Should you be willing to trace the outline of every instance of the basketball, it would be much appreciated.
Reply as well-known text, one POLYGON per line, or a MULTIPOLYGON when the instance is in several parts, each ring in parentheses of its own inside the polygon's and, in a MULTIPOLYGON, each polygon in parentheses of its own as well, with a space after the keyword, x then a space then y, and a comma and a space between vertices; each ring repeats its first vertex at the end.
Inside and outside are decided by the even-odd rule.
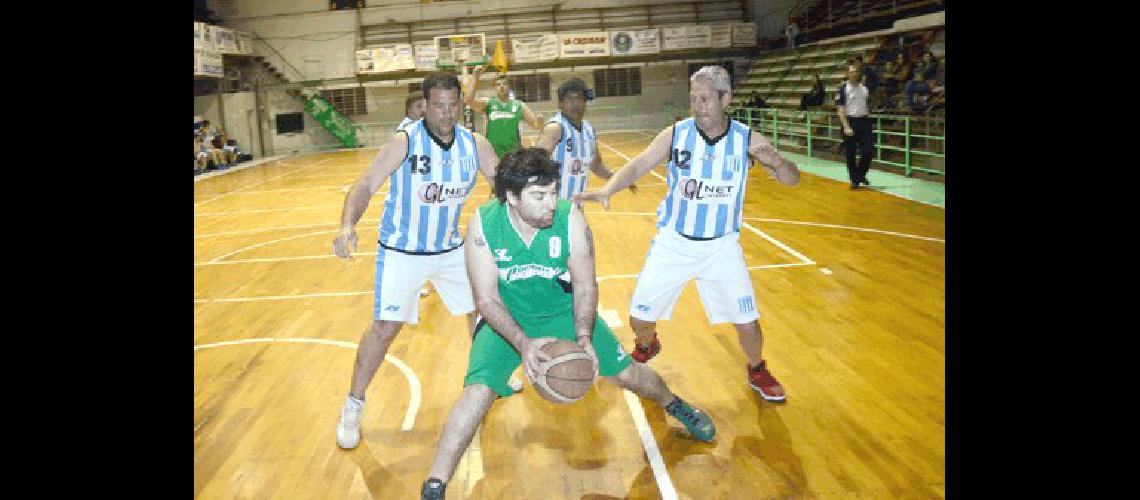
POLYGON ((524 363, 525 370, 528 378, 538 394, 548 401, 563 404, 570 403, 580 400, 594 383, 595 377, 593 365, 588 354, 577 343, 561 340, 556 340, 541 347, 542 351, 551 357, 550 361, 543 362, 533 369, 524 363))

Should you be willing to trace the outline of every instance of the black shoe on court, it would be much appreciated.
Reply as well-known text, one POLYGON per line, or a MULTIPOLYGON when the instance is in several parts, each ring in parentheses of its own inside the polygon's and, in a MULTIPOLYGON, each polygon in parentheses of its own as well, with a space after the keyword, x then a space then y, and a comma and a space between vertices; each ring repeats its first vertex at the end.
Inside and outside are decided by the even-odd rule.
POLYGON ((438 479, 432 478, 423 483, 421 491, 421 500, 443 500, 445 497, 446 483, 444 483, 438 479))

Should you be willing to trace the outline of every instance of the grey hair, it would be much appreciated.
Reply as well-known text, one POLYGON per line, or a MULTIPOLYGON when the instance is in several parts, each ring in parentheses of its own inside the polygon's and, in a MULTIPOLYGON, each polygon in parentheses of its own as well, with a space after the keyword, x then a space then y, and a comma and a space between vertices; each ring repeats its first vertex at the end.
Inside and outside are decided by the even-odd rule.
POLYGON ((717 92, 719 97, 723 97, 727 93, 731 91, 731 82, 728 73, 722 66, 711 65, 702 67, 689 78, 691 83, 701 80, 710 81, 717 92))

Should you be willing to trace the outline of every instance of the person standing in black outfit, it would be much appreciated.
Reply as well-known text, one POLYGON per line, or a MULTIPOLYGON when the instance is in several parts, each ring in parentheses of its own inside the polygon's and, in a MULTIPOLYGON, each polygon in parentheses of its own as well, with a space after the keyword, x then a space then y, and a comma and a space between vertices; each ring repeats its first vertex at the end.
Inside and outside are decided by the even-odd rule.
POLYGON ((871 185, 866 178, 874 151, 874 141, 868 107, 868 98, 870 93, 867 87, 860 82, 860 66, 853 64, 848 66, 847 81, 841 84, 836 94, 837 112, 843 129, 847 168, 852 189, 857 189, 860 184, 871 185), (858 165, 856 165, 856 146, 860 155, 858 165))

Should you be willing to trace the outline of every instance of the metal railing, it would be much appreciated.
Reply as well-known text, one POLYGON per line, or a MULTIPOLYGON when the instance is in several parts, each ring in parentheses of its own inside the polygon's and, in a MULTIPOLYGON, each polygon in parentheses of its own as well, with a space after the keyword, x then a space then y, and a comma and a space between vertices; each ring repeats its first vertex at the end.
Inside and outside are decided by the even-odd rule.
MULTIPOLYGON (((900 115, 870 114, 875 123, 874 130, 876 155, 872 162, 903 168, 907 177, 915 171, 945 176, 945 137, 938 131, 943 129, 944 118, 900 115), (943 168, 915 165, 914 161, 918 156, 942 160, 943 168), (883 150, 901 152, 902 162, 894 161, 883 156, 883 150)), ((805 147, 807 156, 814 157, 813 152, 818 149, 817 141, 843 143, 842 127, 836 112, 816 111, 804 111, 769 108, 750 108, 745 107, 732 110, 731 116, 771 138, 774 146, 780 147, 782 137, 785 146, 805 147)))

